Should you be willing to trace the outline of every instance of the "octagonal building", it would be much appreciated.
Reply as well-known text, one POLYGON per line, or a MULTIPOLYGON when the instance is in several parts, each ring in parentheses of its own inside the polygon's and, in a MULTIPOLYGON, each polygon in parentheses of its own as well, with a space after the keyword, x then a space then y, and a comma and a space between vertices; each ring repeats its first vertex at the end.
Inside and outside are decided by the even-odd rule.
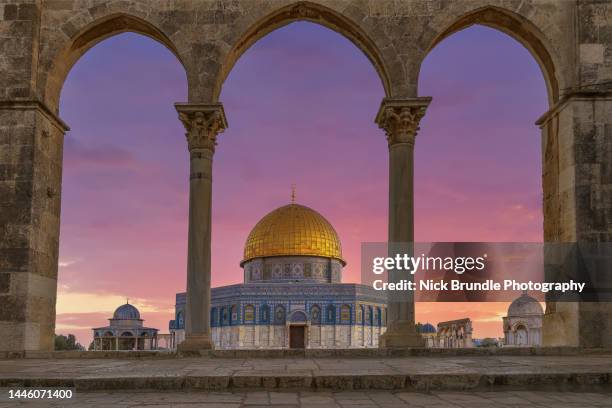
MULTIPOLYGON (((386 311, 386 295, 366 285, 341 283, 342 270, 346 263, 342 255, 341 242, 335 229, 321 214, 306 206, 292 203, 276 209, 266 215, 257 223, 248 236, 240 264, 244 273, 244 283, 212 288, 211 317, 212 338, 217 349, 292 348, 354 348, 377 347, 379 335, 385 331, 386 311)), ((175 319, 170 322, 170 331, 174 337, 173 345, 178 345, 184 338, 186 293, 177 293, 175 319)))

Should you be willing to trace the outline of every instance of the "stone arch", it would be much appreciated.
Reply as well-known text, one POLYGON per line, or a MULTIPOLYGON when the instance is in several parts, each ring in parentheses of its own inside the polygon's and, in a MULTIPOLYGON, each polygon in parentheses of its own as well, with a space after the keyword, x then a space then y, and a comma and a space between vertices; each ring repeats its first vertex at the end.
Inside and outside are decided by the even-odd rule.
POLYGON ((530 345, 530 338, 529 327, 525 323, 521 321, 522 322, 517 322, 514 326, 512 331, 514 336, 514 345, 530 345))
POLYGON ((225 80, 242 54, 260 39, 277 29, 297 21, 307 21, 321 25, 347 38, 363 52, 373 65, 379 76, 387 97, 392 94, 392 84, 387 66, 378 47, 375 43, 360 26, 344 15, 330 8, 307 1, 301 1, 276 10, 249 24, 247 30, 241 33, 231 48, 223 58, 219 72, 212 91, 213 100, 218 100, 225 80))
POLYGON ((513 38, 525 47, 536 60, 543 74, 547 88, 549 105, 553 106, 559 100, 561 88, 560 84, 561 76, 560 69, 561 65, 548 40, 536 25, 523 16, 509 10, 493 6, 486 6, 469 12, 456 18, 451 23, 441 24, 442 29, 430 35, 424 43, 425 49, 424 57, 438 44, 451 35, 468 27, 478 24, 499 30, 513 38))
POLYGON ((513 324, 511 330, 514 332, 518 330, 522 327, 527 330, 529 330, 529 326, 526 322, 521 320, 522 321, 518 321, 513 324))
POLYGON ((304 323, 308 321, 308 319, 305 313, 305 312, 299 310, 294 312, 293 312, 290 317, 290 322, 295 323, 304 323))
POLYGON ((44 82, 44 99, 50 109, 58 115, 60 94, 65 80, 72 67, 87 51, 103 40, 122 33, 131 32, 149 37, 165 46, 177 59, 181 65, 185 67, 184 61, 174 44, 163 31, 150 22, 133 15, 121 12, 102 17, 89 23, 72 36, 69 40, 50 60, 50 68, 44 82))

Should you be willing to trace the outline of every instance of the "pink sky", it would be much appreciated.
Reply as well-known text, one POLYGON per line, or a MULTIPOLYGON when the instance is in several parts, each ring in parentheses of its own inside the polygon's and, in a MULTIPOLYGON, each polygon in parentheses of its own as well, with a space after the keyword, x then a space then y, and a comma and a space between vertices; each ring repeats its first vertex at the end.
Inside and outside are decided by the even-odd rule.
MULTIPOLYGON (((84 345, 91 340, 91 327, 103 325, 114 309, 128 298, 140 308, 146 325, 166 330, 173 313, 174 294, 185 289, 188 181, 188 157, 183 129, 171 104, 186 100, 186 75, 172 54, 153 40, 133 34, 123 34, 107 40, 92 49, 73 67, 62 91, 61 115, 72 128, 65 141, 57 328, 57 333, 74 333, 84 345)), ((379 78, 366 57, 348 39, 311 23, 295 23, 267 35, 242 56, 226 81, 221 97, 231 127, 221 136, 215 156, 213 198, 213 286, 237 283, 243 278, 239 263, 247 233, 264 214, 289 202, 291 183, 297 184, 297 201, 322 213, 338 230, 348 264, 344 272, 344 282, 359 281, 360 243, 387 240, 387 147, 383 133, 372 121, 384 94, 379 78)), ((488 28, 474 27, 451 36, 432 51, 423 65, 419 86, 421 95, 434 96, 416 143, 415 176, 415 234, 418 241, 542 241, 540 134, 533 121, 546 110, 545 84, 539 69, 527 50, 507 36, 488 28)), ((469 316, 474 321, 475 337, 501 336, 501 318, 508 304, 466 304, 417 304, 417 320, 434 322, 469 316)))

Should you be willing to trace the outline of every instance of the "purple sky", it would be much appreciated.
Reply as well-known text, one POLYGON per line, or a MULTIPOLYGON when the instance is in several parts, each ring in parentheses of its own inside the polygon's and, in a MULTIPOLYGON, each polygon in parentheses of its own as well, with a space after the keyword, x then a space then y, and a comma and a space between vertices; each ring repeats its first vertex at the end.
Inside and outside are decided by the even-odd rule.
MULTIPOLYGON (((68 76, 61 97, 61 116, 72 128, 65 141, 57 333, 76 333, 82 342, 89 342, 91 326, 102 325, 126 296, 139 307, 147 323, 166 332, 176 293, 185 289, 188 181, 188 157, 184 133, 172 103, 186 101, 187 87, 183 67, 167 49, 150 39, 134 34, 122 34, 100 43, 79 60, 68 76)), ((358 281, 361 242, 387 240, 387 147, 383 132, 372 122, 384 93, 377 74, 365 56, 344 37, 313 23, 295 23, 267 35, 243 55, 226 80, 221 97, 231 126, 219 138, 214 167, 213 216, 213 286, 239 282, 243 276, 238 264, 249 229, 266 213, 289 202, 291 183, 297 184, 297 201, 316 209, 330 220, 340 234, 347 263, 344 281, 358 281)), ((547 109, 545 83, 537 65, 526 49, 506 35, 485 27, 474 27, 451 36, 434 49, 423 64, 419 86, 421 96, 434 96, 416 143, 415 182, 416 239, 420 241, 542 241, 540 134, 533 122, 547 109)), ((484 308, 465 304, 451 309, 448 305, 418 305, 418 319, 433 321, 469 315, 475 321, 476 337, 502 333, 497 317, 504 309, 491 304, 484 308)))

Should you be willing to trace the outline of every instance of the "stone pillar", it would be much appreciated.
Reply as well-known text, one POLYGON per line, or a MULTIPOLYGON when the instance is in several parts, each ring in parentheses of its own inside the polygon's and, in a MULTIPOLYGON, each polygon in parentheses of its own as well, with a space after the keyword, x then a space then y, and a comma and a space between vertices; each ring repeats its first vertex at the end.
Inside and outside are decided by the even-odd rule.
MULTIPOLYGON (((545 243, 564 243, 567 247, 572 243, 579 245, 586 243, 602 245, 607 250, 603 253, 609 260, 612 238, 612 149, 612 91, 585 91, 568 94, 536 122, 542 128, 544 237, 545 243)), ((602 300, 610 300, 610 296, 603 292, 603 299, 598 302, 547 301, 545 314, 543 318, 541 339, 543 346, 573 346, 589 348, 612 348, 612 302, 602 300)), ((612 275, 599 268, 596 287, 603 290, 612 287, 612 275)), ((550 281, 555 276, 546 276, 550 281)))
POLYGON ((178 346, 179 351, 194 351, 213 348, 210 325, 211 246, 212 165, 217 136, 228 126, 222 104, 175 104, 179 117, 185 128, 190 156, 190 183, 189 206, 188 249, 186 306, 185 325, 185 341, 178 346))
MULTIPOLYGON (((411 250, 414 237, 413 176, 415 139, 419 128, 419 123, 431 101, 430 96, 420 98, 398 99, 384 98, 376 118, 376 123, 385 131, 389 148, 389 224, 388 237, 390 256, 396 251, 406 252, 411 250), (395 244, 401 244, 398 248, 395 244)), ((413 292, 400 292, 389 296, 387 329, 380 339, 380 347, 393 348, 424 347, 424 341, 421 335, 417 333, 415 324, 413 292)), ((389 281, 395 281, 401 279, 412 279, 411 274, 398 271, 389 271, 389 281)))
POLYGON ((53 351, 54 339, 59 243, 61 183, 63 144, 64 134, 69 128, 47 106, 36 100, 0 101, 0 351, 23 353, 27 351, 53 351))

